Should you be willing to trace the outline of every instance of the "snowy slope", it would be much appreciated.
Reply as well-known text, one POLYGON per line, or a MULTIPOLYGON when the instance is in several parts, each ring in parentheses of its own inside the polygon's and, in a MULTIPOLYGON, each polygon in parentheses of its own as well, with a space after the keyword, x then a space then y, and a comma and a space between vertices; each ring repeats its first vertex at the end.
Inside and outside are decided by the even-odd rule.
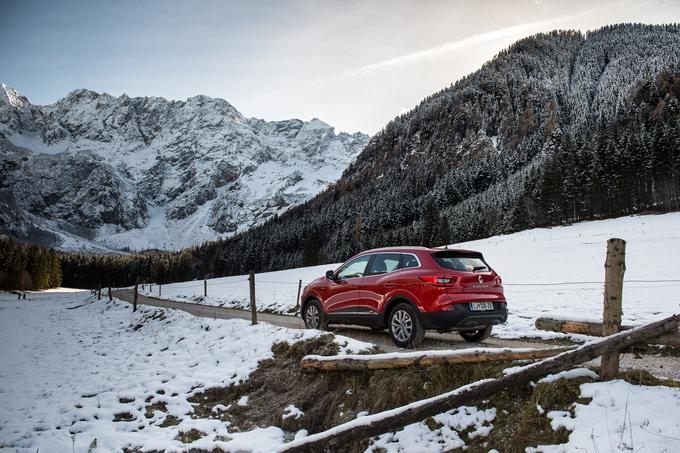
MULTIPOLYGON (((27 300, 16 300, 14 295, 0 292, 0 363, 5 365, 0 373, 0 451, 33 453, 39 451, 112 452, 127 448, 173 452, 200 450, 274 452, 286 442, 307 436, 306 429, 288 433, 278 426, 263 426, 240 432, 218 417, 195 417, 191 397, 210 388, 245 382, 261 361, 272 357, 271 345, 282 340, 290 343, 316 337, 317 331, 279 328, 262 322, 255 326, 241 319, 217 320, 193 317, 181 311, 142 307, 134 314, 125 303, 98 301, 85 292, 53 292, 29 293, 27 300), (199 440, 183 441, 178 436, 193 429, 202 432, 199 440), (167 422, 174 416, 176 425, 167 422)), ((680 424, 680 418, 659 414, 677 414, 680 407, 680 388, 638 386, 618 380, 581 384, 581 395, 593 402, 575 404, 574 412, 548 411, 553 427, 566 426, 571 432, 568 444, 561 446, 542 446, 528 451, 575 451, 579 450, 616 451, 672 451, 680 424)), ((418 422, 374 438, 366 451, 408 452, 413 451, 441 452, 464 447, 470 438, 487 436, 495 428, 497 410, 486 402, 484 407, 461 406, 433 417, 437 424, 418 422)), ((371 345, 336 336, 341 354, 360 351, 371 345)), ((546 381, 594 375, 590 370, 576 369, 541 380, 546 381)), ((302 410, 291 404, 281 413, 282 418, 300 416, 302 410)), ((257 410, 245 395, 236 404, 244 410, 257 410)), ((362 423, 369 412, 360 412, 352 423, 362 423)), ((219 403, 212 411, 229 410, 219 403)))
MULTIPOLYGON (((539 331, 534 326, 535 319, 540 316, 559 316, 598 319, 602 316, 602 283, 604 279, 604 262, 607 238, 618 237, 627 240, 626 265, 623 306, 625 323, 638 324, 680 311, 680 299, 676 296, 680 285, 680 212, 660 215, 637 216, 581 223, 569 226, 532 230, 454 245, 481 251, 491 265, 503 278, 510 314, 508 322, 494 329, 494 335, 504 338, 514 338, 523 336, 558 337, 563 334, 539 331), (659 280, 676 280, 667 283, 659 280)), ((326 265, 259 274, 256 276, 257 302, 259 309, 284 313, 294 313, 299 278, 303 281, 303 285, 324 274, 325 270, 337 268, 338 264, 326 265)), ((241 308, 248 308, 248 288, 247 275, 208 280, 208 298, 203 298, 203 281, 185 282, 163 286, 161 290, 164 298, 241 308)), ((158 296, 158 285, 151 288, 145 287, 145 293, 158 296)))
POLYGON ((71 239, 73 235, 87 241, 91 248, 174 249, 229 235, 244 230, 309 199, 339 177, 369 140, 365 134, 335 133, 335 129, 317 118, 307 122, 296 119, 270 122, 245 117, 224 100, 199 95, 180 102, 153 98, 116 97, 87 90, 77 90, 52 105, 35 106, 11 87, 0 84, 0 200, 0 230, 32 240, 40 239, 57 244, 63 249, 81 249, 87 245, 71 239))
MULTIPOLYGON (((320 332, 280 328, 264 323, 253 326, 242 320, 214 320, 197 318, 177 310, 162 311, 143 307, 133 314, 127 304, 115 300, 109 303, 98 301, 83 291, 31 293, 26 300, 16 301, 14 294, 0 293, 0 423, 0 451, 45 452, 113 452, 128 447, 144 446, 146 450, 188 452, 187 445, 176 438, 178 434, 194 428, 211 435, 192 447, 210 450, 217 447, 238 450, 240 444, 252 445, 255 438, 260 451, 271 451, 271 442, 281 444, 284 431, 275 427, 259 429, 249 433, 231 433, 228 424, 218 419, 194 419, 189 416, 194 410, 188 399, 207 388, 242 383, 257 367, 259 361, 273 357, 271 346, 280 340, 291 343, 317 336, 320 332), (145 416, 147 406, 164 402, 168 412, 156 411, 149 417, 145 416), (133 421, 114 421, 115 414, 130 413, 133 421), (163 421, 172 415, 180 420, 176 426, 163 426, 163 421), (88 450, 96 438, 96 448, 88 450)), ((335 337, 342 351, 359 351, 370 345, 341 337, 335 337)))

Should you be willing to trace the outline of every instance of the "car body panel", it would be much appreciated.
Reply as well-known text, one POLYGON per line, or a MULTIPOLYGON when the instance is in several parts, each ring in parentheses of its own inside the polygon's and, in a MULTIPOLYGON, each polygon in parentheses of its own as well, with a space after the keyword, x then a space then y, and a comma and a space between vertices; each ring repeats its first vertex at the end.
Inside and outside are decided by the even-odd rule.
POLYGON ((507 305, 499 275, 486 263, 486 269, 473 271, 444 268, 438 262, 443 252, 448 260, 450 254, 468 255, 483 260, 481 253, 469 250, 414 247, 395 247, 365 251, 351 258, 333 274, 337 276, 347 264, 362 257, 370 257, 363 276, 342 280, 338 280, 322 277, 315 280, 306 287, 301 297, 302 310, 312 296, 319 300, 331 323, 357 324, 384 327, 391 305, 397 301, 411 303, 418 311, 426 328, 466 330, 481 326, 497 324, 507 319, 507 305), (474 312, 470 310, 469 302, 492 302, 494 309, 486 312, 474 312), (449 279, 451 283, 441 285, 424 281, 433 276, 449 279), (402 256, 401 266, 408 262, 410 267, 394 269, 394 260, 390 261, 395 255, 402 256))

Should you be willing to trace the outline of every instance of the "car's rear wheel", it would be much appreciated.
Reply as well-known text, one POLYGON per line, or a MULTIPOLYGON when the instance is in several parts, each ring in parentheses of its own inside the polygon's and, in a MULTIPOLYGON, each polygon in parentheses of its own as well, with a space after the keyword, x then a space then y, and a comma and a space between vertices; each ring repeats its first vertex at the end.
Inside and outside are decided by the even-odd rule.
POLYGON ((303 318, 306 328, 321 330, 326 330, 327 326, 327 320, 319 302, 314 299, 307 303, 303 314, 303 318))
POLYGON ((467 342, 480 342, 488 338, 492 331, 492 326, 490 325, 482 329, 471 331, 463 331, 459 332, 460 336, 467 342))
POLYGON ((400 303, 393 308, 390 314, 388 325, 390 335, 394 343, 403 348, 414 348, 420 346, 424 338, 425 332, 417 313, 413 307, 406 303, 400 303))

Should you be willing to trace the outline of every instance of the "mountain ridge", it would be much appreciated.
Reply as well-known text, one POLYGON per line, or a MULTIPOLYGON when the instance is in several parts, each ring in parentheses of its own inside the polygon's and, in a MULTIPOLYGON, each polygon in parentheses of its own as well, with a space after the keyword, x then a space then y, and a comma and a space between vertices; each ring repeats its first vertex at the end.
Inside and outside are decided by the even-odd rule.
POLYGON ((262 222, 266 219, 308 199, 338 177, 369 139, 365 134, 335 133, 334 128, 315 118, 308 122, 295 119, 271 122, 245 117, 227 101, 202 95, 193 96, 184 101, 167 100, 159 97, 118 97, 85 89, 76 89, 52 105, 35 106, 15 90, 3 83, 0 98, 0 169, 6 178, 0 190, 0 200, 5 212, 0 217, 0 229, 16 237, 58 246, 63 250, 174 249, 229 235, 262 222), (69 183, 65 185, 52 175, 55 170, 69 183), (88 174, 72 172, 72 168, 86 169, 88 174))

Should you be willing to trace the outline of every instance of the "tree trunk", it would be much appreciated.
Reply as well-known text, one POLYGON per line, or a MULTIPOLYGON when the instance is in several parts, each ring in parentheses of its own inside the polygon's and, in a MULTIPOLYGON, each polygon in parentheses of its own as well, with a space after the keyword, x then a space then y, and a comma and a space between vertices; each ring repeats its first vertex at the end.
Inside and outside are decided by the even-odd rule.
POLYGON ((477 348, 453 351, 433 351, 379 354, 368 355, 328 356, 316 356, 312 355, 303 357, 299 366, 305 371, 354 371, 405 368, 415 366, 430 366, 444 364, 477 363, 481 362, 541 359, 550 357, 575 348, 558 348, 544 349, 522 348, 491 348, 481 350, 477 348))
POLYGON ((501 390, 517 385, 537 380, 547 375, 570 369, 577 365, 591 360, 605 353, 618 350, 636 343, 645 342, 650 338, 677 329, 680 324, 680 315, 675 315, 668 318, 608 337, 586 343, 578 348, 526 366, 502 378, 481 380, 456 389, 441 395, 383 412, 359 418, 317 434, 293 441, 283 446, 278 452, 318 452, 328 448, 340 449, 344 445, 388 432, 393 432, 403 427, 474 401, 484 399, 501 390))

